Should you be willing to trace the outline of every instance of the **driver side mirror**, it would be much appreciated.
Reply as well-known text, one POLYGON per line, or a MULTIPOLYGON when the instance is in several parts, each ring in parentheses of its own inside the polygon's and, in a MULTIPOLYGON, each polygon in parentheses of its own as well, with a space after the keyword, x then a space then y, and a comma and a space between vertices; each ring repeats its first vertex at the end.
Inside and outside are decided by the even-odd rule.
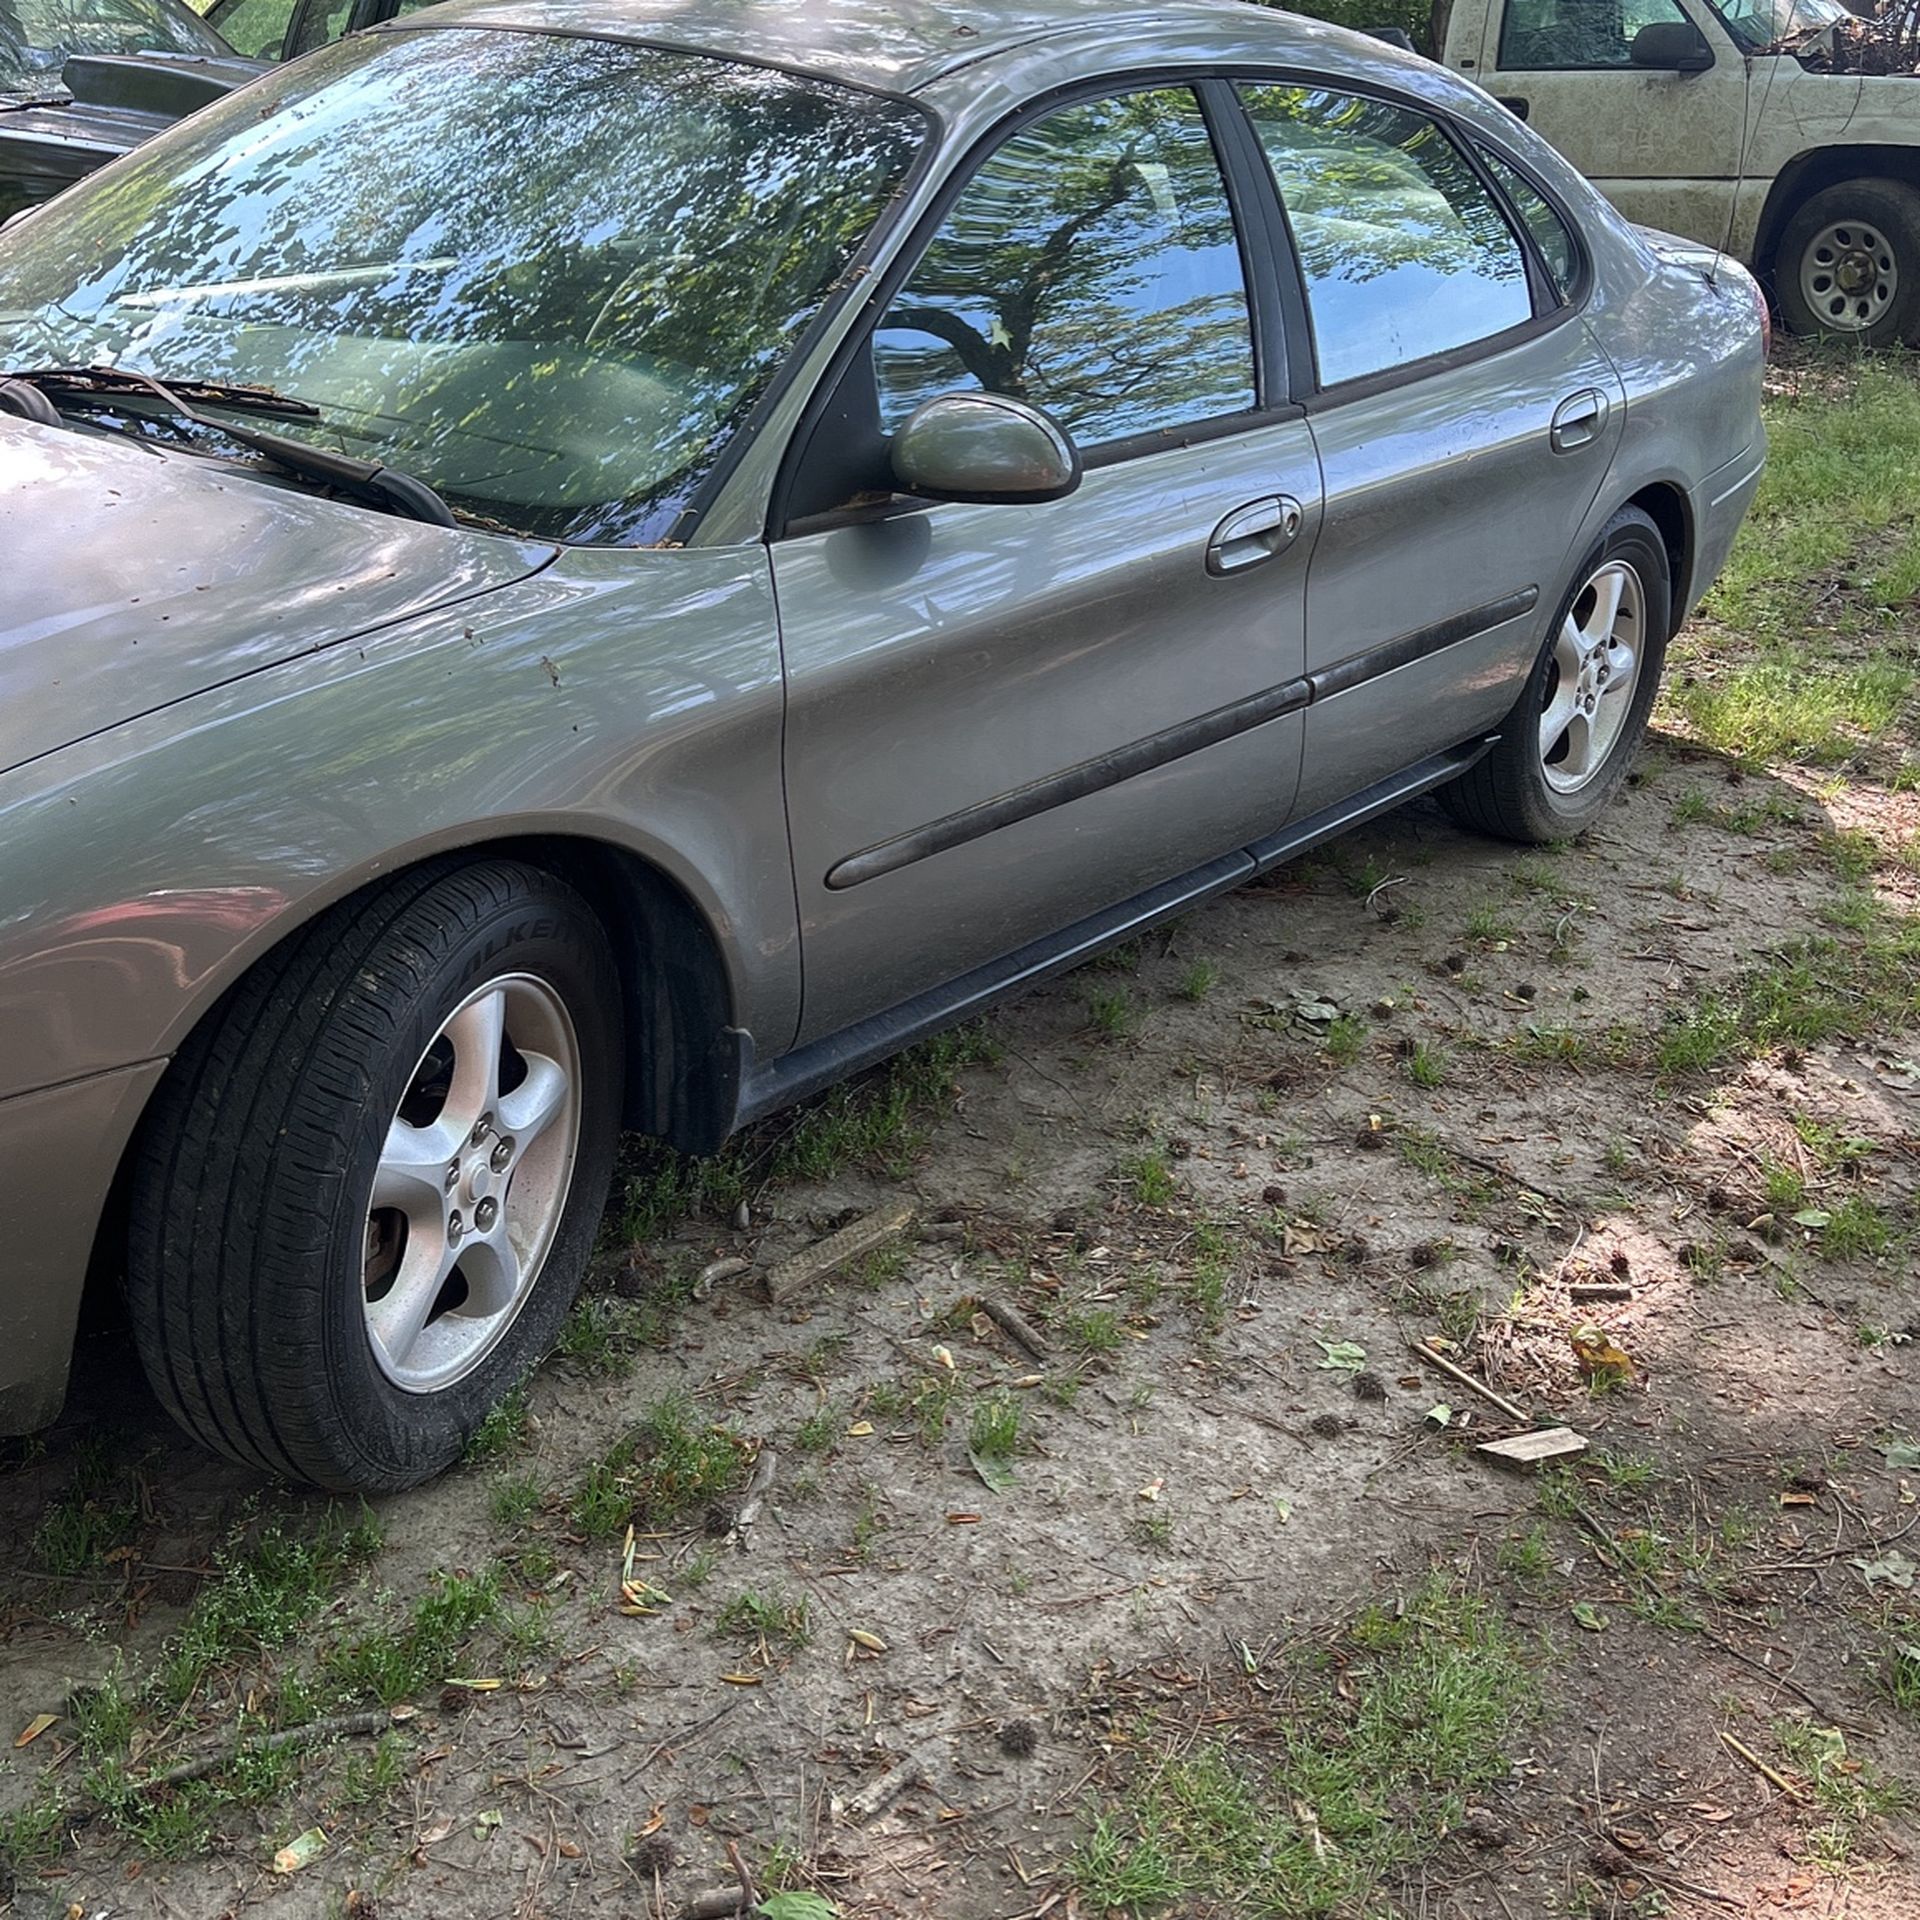
POLYGON ((1700 72, 1713 67, 1714 59, 1709 43, 1691 21, 1652 22, 1640 28, 1631 42, 1629 51, 1631 64, 1637 68, 1684 73, 1700 72))
POLYGON ((895 481, 903 491, 933 500, 975 503, 1036 503, 1061 499, 1076 490, 1083 474, 1079 453, 1068 433, 1041 410, 1011 397, 983 391, 942 395, 920 405, 894 434, 889 455, 895 481))

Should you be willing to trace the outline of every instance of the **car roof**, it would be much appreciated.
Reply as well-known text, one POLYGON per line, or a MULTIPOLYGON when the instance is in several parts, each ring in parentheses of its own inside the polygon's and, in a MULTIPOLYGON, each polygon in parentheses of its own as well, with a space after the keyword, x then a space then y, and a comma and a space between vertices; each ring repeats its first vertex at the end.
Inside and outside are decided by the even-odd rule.
POLYGON ((405 23, 510 26, 634 40, 750 60, 886 91, 914 93, 962 67, 1054 35, 1085 32, 1111 43, 1135 29, 1191 27, 1199 39, 1231 44, 1256 36, 1264 49, 1283 56, 1291 49, 1304 54, 1320 37, 1314 23, 1242 0, 1169 0, 1160 5, 1108 9, 1084 0, 867 0, 453 0, 405 23))

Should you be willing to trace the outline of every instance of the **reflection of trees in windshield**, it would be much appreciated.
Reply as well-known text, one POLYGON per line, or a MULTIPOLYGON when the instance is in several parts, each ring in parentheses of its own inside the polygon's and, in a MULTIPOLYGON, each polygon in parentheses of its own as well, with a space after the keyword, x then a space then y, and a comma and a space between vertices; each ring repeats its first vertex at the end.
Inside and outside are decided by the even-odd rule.
POLYGON ((328 419, 312 436, 416 472, 460 505, 533 533, 598 542, 663 534, 862 238, 912 155, 922 123, 911 108, 720 61, 556 36, 450 31, 351 42, 315 57, 264 111, 257 97, 214 109, 0 243, 0 359, 108 358, 155 373, 258 382, 316 402, 328 419))
POLYGON ((942 392, 976 386, 1041 404, 1089 445, 1252 406, 1254 396, 1247 306, 1232 219, 1208 136, 1190 92, 1163 90, 1089 102, 1063 110, 1009 140, 971 180, 875 337, 884 425, 895 427, 918 402, 942 392))
POLYGON ((1322 381, 1353 378, 1497 333, 1531 317, 1531 303, 1521 245, 1506 217, 1453 142, 1433 120, 1383 101, 1316 88, 1244 87, 1241 92, 1280 188, 1305 279, 1322 381))
POLYGON ((151 51, 221 56, 231 52, 222 39, 175 0, 0 0, 0 93, 45 93, 59 90, 62 66, 72 54, 128 54, 151 51))

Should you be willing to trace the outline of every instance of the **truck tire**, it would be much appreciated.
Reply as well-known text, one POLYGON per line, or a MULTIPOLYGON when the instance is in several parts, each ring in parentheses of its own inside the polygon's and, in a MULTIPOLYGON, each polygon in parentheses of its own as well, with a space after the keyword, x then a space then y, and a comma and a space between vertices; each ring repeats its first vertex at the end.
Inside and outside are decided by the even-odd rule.
POLYGON ((574 890, 534 867, 498 860, 432 863, 340 904, 268 956, 187 1041, 144 1122, 131 1172, 128 1298, 136 1344, 157 1396, 181 1425, 210 1448, 279 1477, 343 1491, 393 1492, 452 1464, 492 1407, 553 1344, 583 1276, 609 1179, 621 1108, 622 1004, 616 968, 598 918, 574 890))
POLYGON ((1637 508, 1624 508, 1610 520, 1559 608, 1543 649, 1493 749, 1464 774, 1440 789, 1437 797, 1460 822, 1501 838, 1535 844, 1575 838, 1600 818, 1619 791, 1638 753, 1662 672, 1671 621, 1672 593, 1667 549, 1653 521, 1637 508))
POLYGON ((1831 336, 1873 349, 1909 340, 1920 325, 1920 192, 1901 182, 1880 177, 1839 182, 1809 197, 1789 219, 1776 251, 1773 274, 1776 302, 1784 325, 1795 334, 1831 336))

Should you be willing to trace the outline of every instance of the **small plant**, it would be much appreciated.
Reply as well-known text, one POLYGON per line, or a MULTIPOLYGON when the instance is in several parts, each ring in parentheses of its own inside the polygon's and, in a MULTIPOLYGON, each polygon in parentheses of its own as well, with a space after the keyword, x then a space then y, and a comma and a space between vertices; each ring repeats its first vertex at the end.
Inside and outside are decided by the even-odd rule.
POLYGON ((1359 1058, 1368 1037, 1367 1023, 1357 1014, 1342 1014, 1326 1026, 1324 1042, 1329 1058, 1336 1066, 1344 1068, 1359 1058))
POLYGON ((1497 904, 1487 903, 1473 910, 1468 916, 1465 927, 1465 935, 1469 940, 1489 946, 1509 945, 1517 936, 1517 928, 1497 904))
POLYGON ((969 1423, 968 1443, 970 1452, 984 1459, 1003 1462, 1010 1460, 1018 1448, 1021 1430, 1021 1415, 1019 1406, 1005 1389, 1001 1388, 975 1403, 969 1423))
POLYGON ((490 1462, 519 1449, 527 1438, 530 1416, 530 1407, 525 1386, 515 1386, 487 1415, 468 1443, 465 1457, 470 1465, 490 1462))
POLYGON ((1198 959, 1187 968, 1177 986, 1176 991, 1180 998, 1195 1003, 1205 999, 1217 980, 1217 970, 1211 962, 1198 959))
POLYGON ((1416 1041, 1405 1062, 1406 1076, 1413 1085, 1422 1089, 1430 1090, 1442 1084, 1446 1073, 1446 1053, 1424 1041, 1416 1041))
POLYGON ((494 1482, 489 1494, 489 1508, 494 1524, 502 1531, 511 1532, 519 1528, 539 1510, 542 1494, 537 1476, 530 1472, 501 1477, 494 1482))
POLYGON ((1551 1548, 1545 1530, 1536 1524, 1525 1533, 1503 1540, 1496 1554, 1496 1563, 1500 1570, 1522 1579, 1533 1580, 1543 1577, 1551 1565, 1551 1548))
POLYGON ((1069 1343, 1087 1355, 1107 1354, 1117 1350, 1123 1339, 1122 1322, 1117 1310, 1104 1307, 1084 1307, 1067 1312, 1062 1324, 1062 1332, 1069 1343))
POLYGON ((810 1606, 807 1596, 778 1593, 763 1595, 749 1589, 725 1603, 714 1618, 716 1636, 761 1641, 796 1652, 811 1640, 810 1606))
POLYGON ((1852 1194, 1834 1207, 1821 1234, 1821 1250, 1826 1257, 1837 1260, 1883 1257, 1889 1250, 1894 1236, 1885 1215, 1874 1203, 1859 1194, 1852 1194))
POLYGON ((669 1525, 728 1491, 744 1464, 744 1444, 729 1428, 699 1425, 690 1404, 676 1395, 657 1401, 637 1427, 587 1470, 572 1499, 571 1512, 575 1526, 590 1539, 618 1537, 629 1523, 645 1527, 669 1525))
POLYGON ((803 1452, 822 1453, 831 1449, 841 1429, 843 1414, 837 1402, 827 1399, 798 1424, 795 1435, 796 1446, 803 1452))
POLYGON ((1176 1183, 1165 1157, 1158 1149, 1149 1149, 1124 1167, 1121 1172, 1130 1183, 1134 1197, 1141 1205, 1156 1208, 1169 1206, 1177 1194, 1176 1183))
POLYGON ((1087 997, 1089 1023, 1107 1039, 1121 1039, 1131 1034, 1139 1024, 1140 1013, 1127 989, 1122 986, 1094 988, 1087 997))

